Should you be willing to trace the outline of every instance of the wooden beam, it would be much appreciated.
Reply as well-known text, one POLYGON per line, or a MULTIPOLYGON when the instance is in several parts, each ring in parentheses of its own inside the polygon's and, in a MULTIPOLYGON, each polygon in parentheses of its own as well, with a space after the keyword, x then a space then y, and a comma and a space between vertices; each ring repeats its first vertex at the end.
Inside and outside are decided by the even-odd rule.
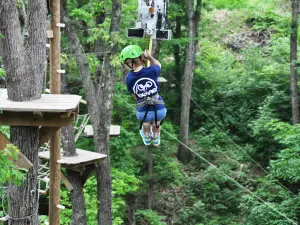
POLYGON ((49 141, 49 140, 55 133, 56 132, 61 128, 58 127, 41 127, 39 130, 39 147, 40 147, 45 143, 49 141))
POLYGON ((61 179, 64 184, 69 191, 72 191, 74 188, 71 183, 67 178, 61 170, 61 179))
MULTIPOLYGON (((13 159, 12 157, 8 157, 8 160, 12 161, 14 165, 15 164, 18 168, 26 169, 30 169, 33 166, 31 162, 19 151, 17 154, 17 159, 13 159)), ((5 149, 7 144, 12 144, 5 135, 1 132, 0 133, 0 153, 5 149)))
MULTIPOLYGON (((50 159, 49 163, 50 168, 49 209, 49 224, 54 225, 60 225, 60 209, 57 207, 60 203, 60 194, 61 172, 61 166, 58 162, 61 156, 60 149, 60 133, 58 130, 52 137, 50 141, 50 159)), ((51 25, 53 32, 53 38, 50 39, 50 90, 51 94, 61 94, 61 75, 58 71, 60 70, 60 52, 61 32, 59 24, 61 23, 60 18, 60 0, 50 0, 51 25)), ((70 118, 62 118, 62 120, 67 120, 70 118)), ((55 127, 61 127, 60 125, 55 127)))
MULTIPOLYGON (((69 118, 72 114, 72 117, 75 117, 75 112, 68 112, 66 113, 61 113, 60 117, 63 118, 69 118)), ((77 110, 77 109, 76 108, 76 110, 77 110)))
POLYGON ((34 111, 33 114, 33 118, 42 118, 43 117, 43 113, 42 112, 38 112, 34 111))
POLYGON ((12 112, 4 111, 3 114, 0 114, 0 125, 19 126, 36 126, 57 127, 61 127, 71 125, 73 121, 73 117, 66 118, 62 118, 60 117, 60 113, 44 113, 44 116, 41 118, 35 118, 32 113, 33 112, 12 112))
POLYGON ((77 172, 81 174, 83 174, 85 170, 85 166, 79 167, 75 167, 68 165, 63 165, 64 168, 67 169, 77 172))

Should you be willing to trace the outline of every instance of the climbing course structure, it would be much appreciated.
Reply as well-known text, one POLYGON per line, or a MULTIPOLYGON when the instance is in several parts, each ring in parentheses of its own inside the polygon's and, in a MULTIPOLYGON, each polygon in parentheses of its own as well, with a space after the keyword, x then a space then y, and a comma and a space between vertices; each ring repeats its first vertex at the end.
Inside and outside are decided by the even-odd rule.
POLYGON ((138 19, 136 23, 136 28, 128 28, 128 38, 144 38, 150 35, 154 39, 169 40, 171 37, 171 31, 166 29, 167 19, 167 0, 138 0, 138 19))

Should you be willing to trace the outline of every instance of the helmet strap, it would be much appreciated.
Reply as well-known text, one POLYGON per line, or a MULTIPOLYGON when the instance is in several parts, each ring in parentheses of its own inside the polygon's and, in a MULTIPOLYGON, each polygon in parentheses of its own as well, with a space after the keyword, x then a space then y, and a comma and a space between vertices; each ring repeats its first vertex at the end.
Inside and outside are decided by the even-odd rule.
POLYGON ((129 63, 125 62, 126 65, 132 70, 133 70, 133 60, 131 60, 131 65, 130 67, 129 63))

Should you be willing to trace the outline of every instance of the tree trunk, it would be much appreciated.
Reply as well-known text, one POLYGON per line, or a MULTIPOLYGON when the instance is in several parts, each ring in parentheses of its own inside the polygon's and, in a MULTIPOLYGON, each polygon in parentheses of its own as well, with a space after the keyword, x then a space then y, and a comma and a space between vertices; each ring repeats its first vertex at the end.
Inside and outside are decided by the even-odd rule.
MULTIPOLYGON (((94 140, 96 148, 96 152, 102 153, 108 155, 104 162, 98 165, 96 176, 98 184, 98 197, 100 204, 98 216, 98 224, 108 225, 112 225, 112 198, 111 193, 112 189, 111 184, 110 165, 109 142, 109 133, 110 129, 113 99, 115 74, 115 68, 110 63, 111 56, 116 53, 116 45, 111 46, 111 45, 106 46, 106 51, 107 53, 104 58, 101 76, 99 78, 99 82, 95 85, 90 73, 88 63, 84 54, 83 48, 75 31, 67 17, 65 19, 67 31, 72 53, 74 53, 76 57, 76 61, 81 75, 89 112, 94 131, 94 140)), ((120 0, 112 0, 112 12, 110 30, 111 36, 115 32, 119 32, 120 26, 121 4, 120 0)))
MULTIPOLYGON (((21 28, 18 16, 17 5, 15 0, 0 1, 0 33, 5 37, 2 40, 3 53, 1 53, 3 57, 3 63, 7 76, 7 82, 8 98, 13 101, 25 101, 41 98, 42 82, 42 75, 45 67, 46 51, 46 2, 43 0, 32 0, 28 1, 28 13, 30 16, 28 19, 28 35, 29 33, 26 51, 23 46, 24 41, 21 32, 21 28)), ((34 225, 39 224, 38 211, 38 181, 37 177, 38 171, 38 157, 39 127, 11 127, 11 142, 18 146, 22 153, 32 162, 33 166, 28 172, 26 181, 20 186, 10 185, 8 195, 9 207, 8 212, 11 218, 10 225, 25 225, 29 224, 34 225)))
MULTIPOLYGON (((74 189, 71 192, 71 196, 70 196, 72 204, 72 214, 71 225, 87 225, 86 212, 86 207, 83 190, 84 182, 81 174, 77 172, 66 169, 67 177, 74 189)), ((63 154, 65 156, 77 156, 76 150, 76 146, 73 126, 69 126, 67 127, 61 127, 61 137, 62 147, 64 151, 63 154)), ((64 94, 67 94, 67 86, 64 75, 62 78, 62 89, 64 94)))
POLYGON ((132 193, 133 194, 128 194, 125 196, 126 210, 125 214, 126 220, 124 222, 125 225, 136 225, 136 202, 137 198, 136 194, 132 193))
MULTIPOLYGON (((195 60, 196 50, 198 42, 198 33, 200 16, 200 12, 202 4, 202 0, 197 0, 197 6, 194 5, 194 0, 187 0, 188 22, 188 31, 189 29, 188 36, 190 41, 186 49, 186 57, 184 73, 183 80, 183 84, 181 93, 182 93, 181 107, 180 128, 180 141, 187 146, 188 144, 189 124, 189 120, 190 102, 192 86, 193 78, 193 73, 195 65, 195 60), (194 7, 196 8, 194 11, 194 7)), ((192 154, 184 145, 180 145, 178 149, 177 156, 180 161, 184 163, 187 163, 194 158, 192 154)))
POLYGON ((64 151, 63 150, 63 155, 66 156, 75 156, 77 155, 76 150, 75 139, 74 134, 74 130, 72 126, 67 126, 69 127, 62 127, 61 130, 61 135, 62 147, 64 151))
POLYGON ((154 194, 154 190, 153 185, 154 187, 153 178, 153 156, 152 154, 153 146, 148 146, 148 177, 149 175, 148 182, 148 209, 152 209, 153 207, 154 194))
POLYGON ((71 191, 72 211, 72 216, 71 225, 87 225, 86 211, 86 207, 85 202, 83 191, 84 183, 81 174, 77 172, 71 170, 67 170, 67 177, 68 179, 71 183, 74 189, 71 191))
POLYGON ((10 217, 15 218, 21 218, 18 220, 12 220, 11 223, 13 225, 25 225, 30 224, 35 225, 40 224, 38 215, 39 199, 39 194, 38 190, 39 188, 37 176, 38 174, 38 149, 39 132, 37 127, 11 127, 11 140, 32 163, 33 167, 29 170, 26 181, 22 186, 10 185, 9 188, 9 192, 8 196, 9 204, 9 212, 10 217), (32 218, 28 216, 33 215, 32 218))
POLYGON ((297 63, 297 41, 298 25, 299 5, 299 1, 297 0, 292 0, 292 20, 291 25, 290 46, 290 80, 291 92, 292 114, 292 120, 294 124, 296 124, 300 122, 299 112, 298 87, 297 63))
MULTIPOLYGON (((181 86, 182 70, 182 66, 181 62, 182 62, 180 55, 180 53, 181 49, 179 44, 176 44, 174 47, 174 51, 175 69, 175 73, 174 73, 176 85, 179 89, 181 86)), ((174 38, 178 39, 181 38, 182 34, 181 27, 181 18, 180 16, 176 16, 176 28, 174 34, 174 38)), ((173 109, 176 110, 176 111, 173 116, 172 121, 173 121, 177 124, 181 123, 180 122, 180 118, 178 116, 180 113, 180 105, 179 103, 177 108, 177 106, 173 109)), ((180 88, 180 92, 177 96, 176 94, 176 98, 175 102, 178 102, 178 104, 181 100, 181 90, 180 88)))

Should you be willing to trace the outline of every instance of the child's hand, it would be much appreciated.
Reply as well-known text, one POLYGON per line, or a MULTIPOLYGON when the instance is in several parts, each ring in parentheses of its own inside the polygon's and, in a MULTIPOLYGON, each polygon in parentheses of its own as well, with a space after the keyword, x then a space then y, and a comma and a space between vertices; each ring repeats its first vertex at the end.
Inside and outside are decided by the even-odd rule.
POLYGON ((144 53, 143 53, 145 58, 148 59, 150 56, 151 58, 151 55, 148 50, 145 50, 144 53))

